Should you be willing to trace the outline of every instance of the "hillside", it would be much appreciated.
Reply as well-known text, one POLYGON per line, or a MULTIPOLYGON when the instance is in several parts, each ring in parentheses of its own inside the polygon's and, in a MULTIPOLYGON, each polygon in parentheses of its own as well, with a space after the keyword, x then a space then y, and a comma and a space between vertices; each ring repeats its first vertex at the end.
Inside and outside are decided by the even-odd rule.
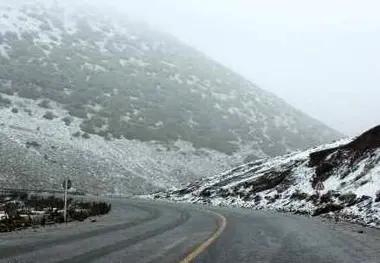
POLYGON ((380 228, 380 125, 355 138, 343 140, 311 149, 306 151, 293 153, 280 157, 265 159, 245 164, 228 171, 212 177, 196 181, 180 189, 154 195, 155 198, 168 198, 172 200, 219 205, 236 206, 259 209, 273 209, 278 211, 305 214, 317 216, 321 215, 330 216, 335 212, 338 217, 351 221, 380 228), (316 194, 314 188, 319 181, 324 183, 325 188, 321 193, 320 199, 316 194))
POLYGON ((59 185, 61 176, 68 173, 84 186, 90 184, 106 192, 136 190, 136 185, 150 188, 160 186, 175 185, 189 179, 219 172, 244 158, 252 160, 268 156, 276 156, 293 150, 306 148, 339 138, 340 134, 293 108, 280 99, 267 92, 170 36, 155 31, 143 24, 129 21, 125 18, 119 19, 117 15, 102 13, 95 9, 70 1, 65 2, 32 0, 0 1, 0 104, 1 162, 5 164, 3 180, 11 185, 20 183, 19 179, 28 177, 14 169, 26 170, 33 185, 59 185), (8 162, 9 156, 18 156, 12 159, 15 163, 8 162), (32 147, 26 147, 28 143, 32 143, 32 147))

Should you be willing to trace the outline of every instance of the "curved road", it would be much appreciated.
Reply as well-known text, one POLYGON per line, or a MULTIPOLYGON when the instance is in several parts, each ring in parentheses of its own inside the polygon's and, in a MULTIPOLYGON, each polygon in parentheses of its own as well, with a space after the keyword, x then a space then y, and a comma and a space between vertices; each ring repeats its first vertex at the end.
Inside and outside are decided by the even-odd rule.
POLYGON ((286 262, 329 263, 357 263, 380 263, 380 230, 367 230, 362 234, 357 233, 354 226, 340 226, 324 223, 319 220, 296 216, 240 209, 207 208, 198 206, 128 199, 129 200, 113 200, 113 209, 109 215, 99 218, 97 222, 73 223, 36 229, 29 229, 14 233, 0 234, 0 262, 25 263, 39 262, 48 263, 105 262, 109 263, 118 262, 153 263, 160 262, 255 262, 282 263, 286 262))

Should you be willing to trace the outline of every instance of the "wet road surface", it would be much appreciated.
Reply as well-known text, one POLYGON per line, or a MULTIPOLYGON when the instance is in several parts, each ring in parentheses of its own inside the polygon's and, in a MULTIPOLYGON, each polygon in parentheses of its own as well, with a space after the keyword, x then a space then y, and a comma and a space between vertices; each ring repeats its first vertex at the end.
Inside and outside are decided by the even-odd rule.
POLYGON ((36 229, 29 229, 13 233, 0 233, 0 262, 25 263, 39 262, 43 263, 132 262, 138 263, 179 262, 241 262, 296 263, 301 262, 314 263, 357 263, 380 263, 380 231, 372 230, 371 234, 357 234, 352 230, 343 231, 320 220, 303 217, 242 209, 213 208, 184 204, 174 204, 132 199, 112 199, 113 210, 110 214, 99 218, 96 223, 78 222, 36 229))

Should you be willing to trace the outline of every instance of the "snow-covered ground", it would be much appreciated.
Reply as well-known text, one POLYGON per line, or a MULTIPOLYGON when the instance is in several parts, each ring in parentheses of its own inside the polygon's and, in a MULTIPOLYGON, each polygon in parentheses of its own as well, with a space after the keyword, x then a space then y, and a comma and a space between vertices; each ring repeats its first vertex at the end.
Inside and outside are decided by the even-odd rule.
POLYGON ((70 175, 77 189, 91 189, 91 183, 102 188, 100 194, 122 194, 142 192, 150 188, 165 188, 173 186, 178 186, 195 178, 199 178, 205 174, 212 174, 220 172, 233 164, 230 157, 222 153, 205 149, 200 150, 193 147, 191 143, 179 140, 168 145, 152 142, 143 142, 135 140, 117 139, 108 141, 99 136, 92 135, 87 139, 80 137, 73 137, 74 133, 80 130, 80 120, 72 116, 73 122, 68 126, 61 120, 69 114, 58 104, 50 102, 51 109, 46 109, 38 106, 39 101, 13 96, 1 95, 11 101, 14 106, 8 108, 0 107, 0 141, 3 151, 7 150, 0 178, 0 183, 4 188, 17 184, 25 186, 23 175, 17 175, 17 166, 27 166, 29 161, 36 167, 35 171, 29 168, 28 173, 28 180, 34 184, 43 183, 42 187, 51 189, 56 185, 60 185, 64 175, 70 175), (47 111, 51 111, 56 117, 50 121, 42 117, 47 111), (48 169, 45 174, 45 168, 50 165, 59 166, 60 162, 62 167, 56 167, 60 171, 48 169), (38 146, 27 148, 27 143, 36 142, 38 146), (81 170, 79 173, 74 171, 76 166, 81 170), (17 113, 12 112, 12 108, 18 109, 17 113), (13 158, 17 149, 19 153, 13 158), (23 163, 18 165, 17 161, 23 163))
POLYGON ((328 217, 337 217, 352 222, 380 228, 380 148, 378 142, 380 135, 380 125, 356 138, 346 139, 318 147, 302 152, 298 152, 275 158, 269 158, 245 164, 212 177, 196 181, 182 188, 162 193, 157 193, 151 198, 165 198, 173 201, 199 203, 204 203, 219 206, 234 206, 258 209, 266 209, 312 215, 320 215, 328 217), (320 191, 320 198, 316 193, 315 186, 317 182, 322 182, 325 188, 320 191))

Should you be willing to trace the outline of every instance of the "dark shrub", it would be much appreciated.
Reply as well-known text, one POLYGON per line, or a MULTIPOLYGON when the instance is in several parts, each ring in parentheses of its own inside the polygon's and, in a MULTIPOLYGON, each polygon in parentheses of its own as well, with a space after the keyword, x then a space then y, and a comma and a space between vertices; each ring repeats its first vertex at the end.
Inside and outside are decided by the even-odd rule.
POLYGON ((88 118, 87 117, 87 113, 85 109, 81 107, 71 107, 69 110, 69 114, 72 116, 84 119, 88 118))
POLYGON ((205 197, 210 197, 211 196, 211 192, 210 189, 206 189, 208 188, 204 189, 205 190, 201 191, 200 196, 205 197))
POLYGON ((74 119, 68 116, 67 116, 63 118, 62 119, 62 120, 65 124, 66 126, 70 126, 73 120, 74 119))
POLYGON ((362 186, 368 183, 369 182, 368 178, 367 180, 364 180, 359 183, 360 186, 362 186))
POLYGON ((42 116, 46 119, 51 120, 52 120, 57 117, 57 116, 52 113, 54 112, 48 111, 42 116))
POLYGON ((373 197, 364 195, 362 196, 358 198, 357 197, 356 203, 361 203, 367 201, 372 202, 372 198, 373 197))
POLYGON ((72 136, 77 138, 78 137, 82 134, 78 131, 73 134, 72 135, 72 136))
POLYGON ((332 203, 330 203, 325 206, 318 208, 314 211, 313 216, 317 216, 322 214, 326 214, 326 213, 338 211, 343 209, 344 207, 344 206, 332 203))
POLYGON ((28 193, 26 192, 20 191, 19 193, 18 191, 19 197, 19 199, 23 201, 27 200, 28 196, 28 193))
POLYGON ((305 200, 308 196, 309 195, 305 193, 298 190, 295 191, 295 193, 294 191, 290 197, 291 200, 305 200))
POLYGON ((90 137, 91 136, 87 133, 83 133, 82 136, 84 139, 89 139, 90 137))
POLYGON ((45 99, 43 100, 39 103, 38 102, 38 106, 46 109, 50 109, 51 107, 50 105, 50 101, 45 99))
POLYGON ((248 201, 252 200, 252 195, 248 193, 248 194, 242 196, 243 201, 248 201))
POLYGON ((27 192, 15 190, 16 191, 13 191, 6 195, 7 197, 11 197, 13 201, 14 200, 19 200, 23 201, 27 199, 28 195, 27 192))
POLYGON ((89 217, 90 215, 89 211, 86 209, 81 209, 73 210, 74 209, 68 211, 68 216, 74 220, 79 221, 83 221, 89 217))
POLYGON ((332 198, 334 194, 332 191, 328 191, 325 195, 324 193, 320 198, 320 202, 323 203, 328 203, 332 202, 332 198))
POLYGON ((86 133, 89 133, 94 134, 95 132, 95 128, 92 124, 90 120, 86 120, 84 121, 80 124, 80 126, 81 130, 86 133))
POLYGON ((380 191, 379 189, 376 193, 375 200, 375 202, 380 202, 380 191))
POLYGON ((274 203, 276 200, 275 196, 273 197, 269 197, 267 198, 266 196, 267 201, 268 199, 268 204, 274 203))
POLYGON ((356 194, 352 193, 346 193, 348 194, 344 194, 340 196, 339 196, 338 200, 342 202, 348 206, 354 205, 356 202, 356 196, 357 198, 356 194))
POLYGON ((29 141, 27 142, 26 143, 26 147, 28 148, 32 147, 36 148, 40 148, 41 146, 42 145, 35 141, 29 141))
POLYGON ((11 111, 13 113, 17 113, 20 111, 16 108, 12 108, 11 111))
POLYGON ((219 191, 218 195, 219 195, 224 198, 228 197, 229 195, 230 197, 230 194, 228 190, 221 188, 219 191))
POLYGON ((256 195, 254 198, 255 203, 259 203, 262 199, 261 195, 256 195))
POLYGON ((32 116, 32 111, 29 109, 24 109, 24 112, 28 113, 28 116, 32 116))
MULTIPOLYGON (((0 232, 8 232, 34 225, 43 225, 41 226, 50 225, 56 223, 64 223, 63 212, 58 210, 63 209, 64 203, 63 198, 52 195, 50 196, 34 195, 28 196, 27 193, 20 191, 13 191, 11 193, 0 195, 0 200, 8 197, 18 202, 10 202, 6 204, 5 211, 9 218, 0 221, 0 232), (32 208, 38 211, 45 211, 45 213, 41 215, 29 215, 29 218, 22 218, 19 214, 19 212, 25 213, 32 208), (23 200, 23 203, 18 201, 23 200)), ((71 221, 73 220, 82 221, 91 216, 103 215, 109 213, 112 205, 105 202, 84 202, 74 203, 72 198, 68 198, 68 220, 71 221)))

